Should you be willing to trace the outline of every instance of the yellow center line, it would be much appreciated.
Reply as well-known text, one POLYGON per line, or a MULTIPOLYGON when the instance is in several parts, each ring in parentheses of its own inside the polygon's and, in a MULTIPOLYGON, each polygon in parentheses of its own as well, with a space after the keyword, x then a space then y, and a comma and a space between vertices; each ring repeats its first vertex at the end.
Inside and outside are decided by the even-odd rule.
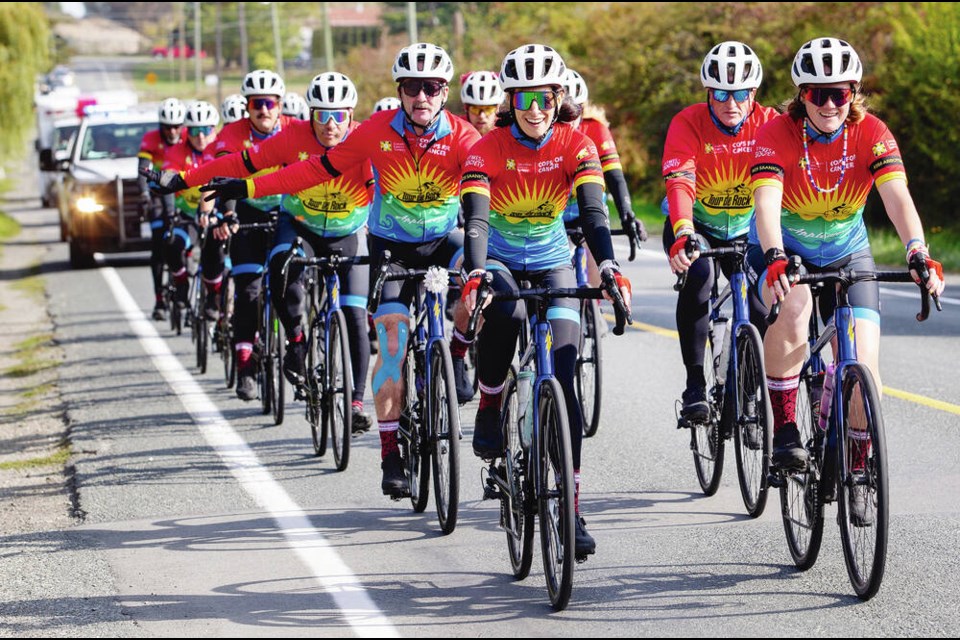
MULTIPOLYGON (((884 386, 882 392, 886 395, 950 413, 960 415, 960 405, 950 403, 913 393, 884 386)), ((644 331, 671 338, 679 339, 678 332, 653 325, 635 321, 625 328, 640 331, 644 331)), ((615 323, 615 317, 611 314, 604 313, 604 318, 611 323, 615 323)))

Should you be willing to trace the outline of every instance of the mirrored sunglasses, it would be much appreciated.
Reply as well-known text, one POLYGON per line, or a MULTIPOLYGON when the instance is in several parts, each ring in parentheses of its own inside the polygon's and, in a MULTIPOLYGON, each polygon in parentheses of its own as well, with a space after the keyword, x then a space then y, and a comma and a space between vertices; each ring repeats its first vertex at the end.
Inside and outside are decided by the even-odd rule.
POLYGON ((711 91, 711 95, 714 100, 721 103, 725 102, 732 97, 738 104, 746 101, 750 95, 751 91, 750 89, 744 89, 732 91, 713 89, 711 91))
POLYGON ((469 114, 476 117, 477 116, 485 115, 489 116, 495 114, 497 110, 497 106, 485 105, 467 105, 466 109, 469 114))
POLYGON ((252 109, 257 110, 264 108, 272 110, 280 105, 279 101, 269 98, 255 98, 250 100, 250 104, 252 105, 252 109))
POLYGON ((321 125, 325 125, 328 121, 332 120, 337 124, 341 124, 348 120, 349 116, 349 112, 346 110, 334 110, 314 109, 312 112, 313 121, 321 125))
POLYGON ((541 110, 551 110, 555 108, 557 101, 557 94, 553 91, 516 91, 512 97, 512 102, 515 109, 522 110, 528 110, 532 108, 533 104, 537 104, 541 110))
POLYGON ((421 91, 428 97, 434 97, 440 94, 446 85, 443 81, 412 79, 407 79, 402 82, 400 86, 404 93, 409 97, 417 97, 421 91))
POLYGON ((191 136, 198 136, 203 135, 207 136, 211 135, 214 131, 214 126, 192 126, 188 128, 188 134, 191 136))
POLYGON ((832 100, 834 106, 839 107, 843 106, 852 100, 853 92, 850 88, 841 88, 833 87, 829 88, 821 87, 808 87, 802 91, 802 98, 819 107, 824 106, 828 100, 832 100))

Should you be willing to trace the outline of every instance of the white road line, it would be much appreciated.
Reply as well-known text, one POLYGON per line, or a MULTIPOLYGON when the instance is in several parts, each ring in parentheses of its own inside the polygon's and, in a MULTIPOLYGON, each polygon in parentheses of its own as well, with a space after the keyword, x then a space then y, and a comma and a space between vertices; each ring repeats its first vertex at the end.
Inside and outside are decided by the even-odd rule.
POLYGON ((399 637, 398 631, 368 596, 362 584, 317 529, 313 527, 304 512, 260 463, 255 454, 219 411, 215 404, 207 397, 190 372, 183 367, 132 297, 113 268, 102 268, 102 273, 127 321, 158 370, 196 423, 201 433, 250 497, 273 518, 288 544, 314 575, 317 582, 332 598, 355 633, 362 637, 399 637))
MULTIPOLYGON (((880 291, 884 294, 899 297, 919 299, 919 294, 917 290, 911 288, 908 290, 898 290, 887 287, 880 287, 880 291)), ((942 296, 941 295, 940 300, 942 304, 953 305, 960 305, 960 299, 950 298, 942 296)))

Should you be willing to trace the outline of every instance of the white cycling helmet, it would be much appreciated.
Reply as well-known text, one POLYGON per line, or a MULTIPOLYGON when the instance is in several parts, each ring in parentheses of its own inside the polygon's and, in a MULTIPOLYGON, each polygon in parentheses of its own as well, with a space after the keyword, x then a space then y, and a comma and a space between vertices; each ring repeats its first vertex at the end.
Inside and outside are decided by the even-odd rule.
POLYGON ((853 47, 846 42, 835 38, 817 38, 806 43, 800 48, 794 59, 791 71, 792 80, 797 87, 806 84, 825 84, 843 82, 860 83, 862 76, 862 67, 860 59, 853 47))
POLYGON ((225 124, 229 124, 249 117, 247 106, 247 99, 240 94, 231 94, 225 98, 221 105, 221 113, 222 119, 225 124))
POLYGON ((505 95, 496 74, 490 71, 475 71, 468 74, 461 84, 461 89, 460 93, 461 101, 464 105, 497 106, 503 101, 505 95))
POLYGON ((241 91, 244 96, 259 95, 274 95, 281 97, 286 94, 284 82, 280 76, 274 72, 264 69, 257 69, 247 74, 243 79, 241 91))
POLYGON ((731 91, 747 89, 757 89, 760 85, 763 77, 762 66, 759 59, 749 46, 741 42, 735 41, 725 41, 713 47, 704 58, 701 68, 700 76, 704 88, 731 91))
POLYGON ((309 117, 309 109, 304 98, 298 94, 290 92, 284 95, 282 101, 282 114, 293 117, 300 120, 307 120, 309 117))
POLYGON ((374 106, 373 113, 386 110, 392 110, 400 108, 401 104, 400 100, 395 97, 385 97, 376 102, 374 106))
POLYGON ((220 118, 218 111, 214 105, 205 101, 195 101, 187 105, 184 124, 188 127, 197 126, 215 126, 219 124, 220 118))
POLYGON ((551 47, 539 44, 528 44, 515 49, 507 54, 503 60, 499 77, 502 88, 506 90, 547 85, 563 87, 566 74, 566 66, 561 56, 551 47))
POLYGON ((453 75, 453 65, 448 53, 442 48, 432 43, 416 43, 404 48, 398 53, 392 68, 392 77, 395 82, 405 78, 421 78, 425 79, 440 78, 449 83, 453 75))
POLYGON ((161 125, 176 126, 181 126, 184 122, 186 109, 184 103, 178 99, 174 98, 167 98, 160 105, 158 113, 159 122, 161 125))
POLYGON ((340 109, 355 108, 358 102, 358 95, 354 83, 346 75, 336 72, 326 72, 313 77, 307 92, 307 103, 311 109, 336 110, 340 109))
POLYGON ((568 68, 565 80, 564 86, 567 96, 571 97, 576 105, 582 105, 587 102, 589 95, 588 89, 584 80, 580 74, 572 69, 568 68))

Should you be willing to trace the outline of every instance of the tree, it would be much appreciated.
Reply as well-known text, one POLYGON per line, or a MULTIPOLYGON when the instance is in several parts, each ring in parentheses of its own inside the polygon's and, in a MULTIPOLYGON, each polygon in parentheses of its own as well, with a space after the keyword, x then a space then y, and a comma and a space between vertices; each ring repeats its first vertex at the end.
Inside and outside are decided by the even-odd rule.
POLYGON ((8 3, 0 5, 0 86, 4 87, 0 94, 0 112, 6 115, 0 122, 0 158, 7 159, 22 154, 27 137, 31 132, 29 127, 25 127, 13 114, 31 113, 32 108, 36 75, 48 69, 51 37, 46 16, 41 6, 34 3, 8 3))

